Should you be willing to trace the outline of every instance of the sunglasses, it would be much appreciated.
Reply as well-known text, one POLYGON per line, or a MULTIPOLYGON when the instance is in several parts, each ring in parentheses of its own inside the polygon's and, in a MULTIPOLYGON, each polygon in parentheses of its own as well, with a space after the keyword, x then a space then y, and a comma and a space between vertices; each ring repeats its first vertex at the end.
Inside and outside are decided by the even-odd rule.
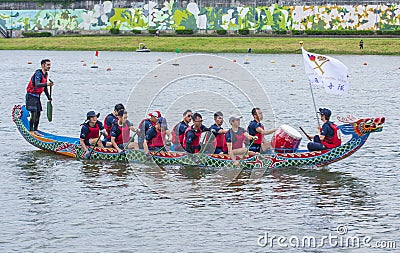
POLYGON ((193 115, 188 115, 185 117, 187 117, 191 118, 192 116, 193 115))

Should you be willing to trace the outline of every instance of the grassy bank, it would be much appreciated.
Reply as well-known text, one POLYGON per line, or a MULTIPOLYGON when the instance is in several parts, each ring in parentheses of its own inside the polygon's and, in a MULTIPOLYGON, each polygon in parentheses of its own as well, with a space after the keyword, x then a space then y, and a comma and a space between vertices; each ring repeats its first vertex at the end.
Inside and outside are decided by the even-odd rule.
POLYGON ((78 36, 76 37, 61 37, 0 39, 0 49, 5 50, 80 50, 84 51, 89 50, 112 51, 132 51, 136 50, 138 43, 143 41, 152 51, 165 52, 174 52, 177 47, 183 52, 233 53, 246 53, 248 48, 252 48, 254 53, 300 53, 299 41, 304 41, 304 46, 307 50, 323 54, 365 54, 388 55, 400 55, 400 38, 362 38, 364 42, 364 50, 360 50, 358 46, 361 38, 296 38, 294 37, 280 38, 263 37, 265 38, 245 37, 152 37, 140 36, 136 37, 132 36, 78 36))

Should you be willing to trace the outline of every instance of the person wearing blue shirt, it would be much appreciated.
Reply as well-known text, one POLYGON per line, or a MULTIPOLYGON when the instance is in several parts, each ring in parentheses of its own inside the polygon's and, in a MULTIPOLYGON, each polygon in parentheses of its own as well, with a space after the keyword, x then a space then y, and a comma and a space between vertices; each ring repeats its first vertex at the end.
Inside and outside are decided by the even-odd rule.
POLYGON ((30 110, 30 127, 29 131, 34 132, 32 133, 36 135, 41 136, 43 135, 38 132, 38 128, 42 107, 40 97, 43 91, 46 95, 49 101, 53 101, 48 91, 48 87, 54 86, 52 80, 48 80, 48 72, 51 67, 51 63, 49 59, 45 59, 41 61, 41 69, 36 70, 30 79, 30 80, 26 89, 27 90, 26 99, 26 107, 29 112, 30 110))
POLYGON ((253 108, 251 112, 254 119, 251 121, 247 129, 248 133, 253 136, 257 136, 257 138, 252 145, 249 150, 254 152, 261 153, 261 151, 264 151, 270 148, 270 142, 267 142, 264 136, 264 135, 268 135, 273 133, 277 130, 275 129, 264 130, 264 126, 261 122, 263 119, 263 114, 260 108, 253 108))
POLYGON ((330 143, 327 143, 328 140, 333 138, 335 134, 335 131, 331 126, 333 123, 328 120, 330 120, 331 112, 329 109, 325 108, 319 108, 319 112, 321 119, 323 123, 322 127, 318 127, 319 132, 318 135, 314 135, 313 141, 308 143, 307 147, 309 151, 317 151, 331 148, 329 144, 330 143))
POLYGON ((183 114, 183 120, 174 126, 172 130, 172 141, 173 145, 171 146, 171 150, 176 151, 184 151, 183 144, 184 135, 186 130, 189 126, 190 121, 191 123, 193 113, 192 112, 192 111, 188 109, 183 114))
POLYGON ((223 154, 228 152, 228 149, 226 143, 225 137, 226 133, 230 130, 226 129, 223 129, 222 125, 223 123, 223 116, 222 112, 219 111, 214 114, 214 118, 215 124, 213 124, 210 128, 215 137, 215 144, 214 142, 215 147, 214 154, 223 154))

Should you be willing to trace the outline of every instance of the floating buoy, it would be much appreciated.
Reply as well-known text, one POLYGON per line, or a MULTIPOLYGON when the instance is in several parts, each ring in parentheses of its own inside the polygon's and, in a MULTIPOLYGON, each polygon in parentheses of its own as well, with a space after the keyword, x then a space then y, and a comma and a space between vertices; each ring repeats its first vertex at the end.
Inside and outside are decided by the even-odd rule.
POLYGON ((210 63, 209 68, 213 68, 213 67, 210 63))
POLYGON ((81 58, 80 62, 84 62, 83 58, 82 60, 81 58))
POLYGON ((162 58, 159 58, 158 57, 157 62, 162 60, 160 59, 162 58))
POLYGON ((111 69, 112 68, 108 67, 107 66, 106 71, 111 71, 111 69))
POLYGON ((367 62, 365 61, 364 60, 363 65, 367 65, 367 62))
POLYGON ((295 64, 291 64, 291 67, 295 67, 295 64))
POLYGON ((235 58, 234 60, 232 61, 236 63, 237 62, 235 58))
POLYGON ((271 63, 274 64, 276 62, 273 60, 271 60, 271 63))
POLYGON ((244 64, 250 64, 248 56, 247 58, 246 56, 244 64))
POLYGON ((294 80, 292 79, 290 79, 290 82, 294 82, 294 80))
POLYGON ((32 64, 32 62, 30 61, 28 61, 27 64, 32 64))
POLYGON ((83 63, 82 66, 87 66, 87 64, 85 63, 83 63))

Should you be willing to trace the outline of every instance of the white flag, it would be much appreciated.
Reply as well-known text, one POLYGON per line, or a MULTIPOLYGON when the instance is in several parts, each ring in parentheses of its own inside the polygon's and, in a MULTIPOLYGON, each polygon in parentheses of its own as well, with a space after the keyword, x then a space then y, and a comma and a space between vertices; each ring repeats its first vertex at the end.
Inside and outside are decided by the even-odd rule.
POLYGON ((325 89, 327 93, 343 95, 347 93, 349 88, 349 85, 347 77, 348 75, 348 68, 341 62, 331 57, 326 56, 308 52, 302 48, 303 60, 304 60, 305 68, 306 73, 311 84, 324 85, 325 89))

